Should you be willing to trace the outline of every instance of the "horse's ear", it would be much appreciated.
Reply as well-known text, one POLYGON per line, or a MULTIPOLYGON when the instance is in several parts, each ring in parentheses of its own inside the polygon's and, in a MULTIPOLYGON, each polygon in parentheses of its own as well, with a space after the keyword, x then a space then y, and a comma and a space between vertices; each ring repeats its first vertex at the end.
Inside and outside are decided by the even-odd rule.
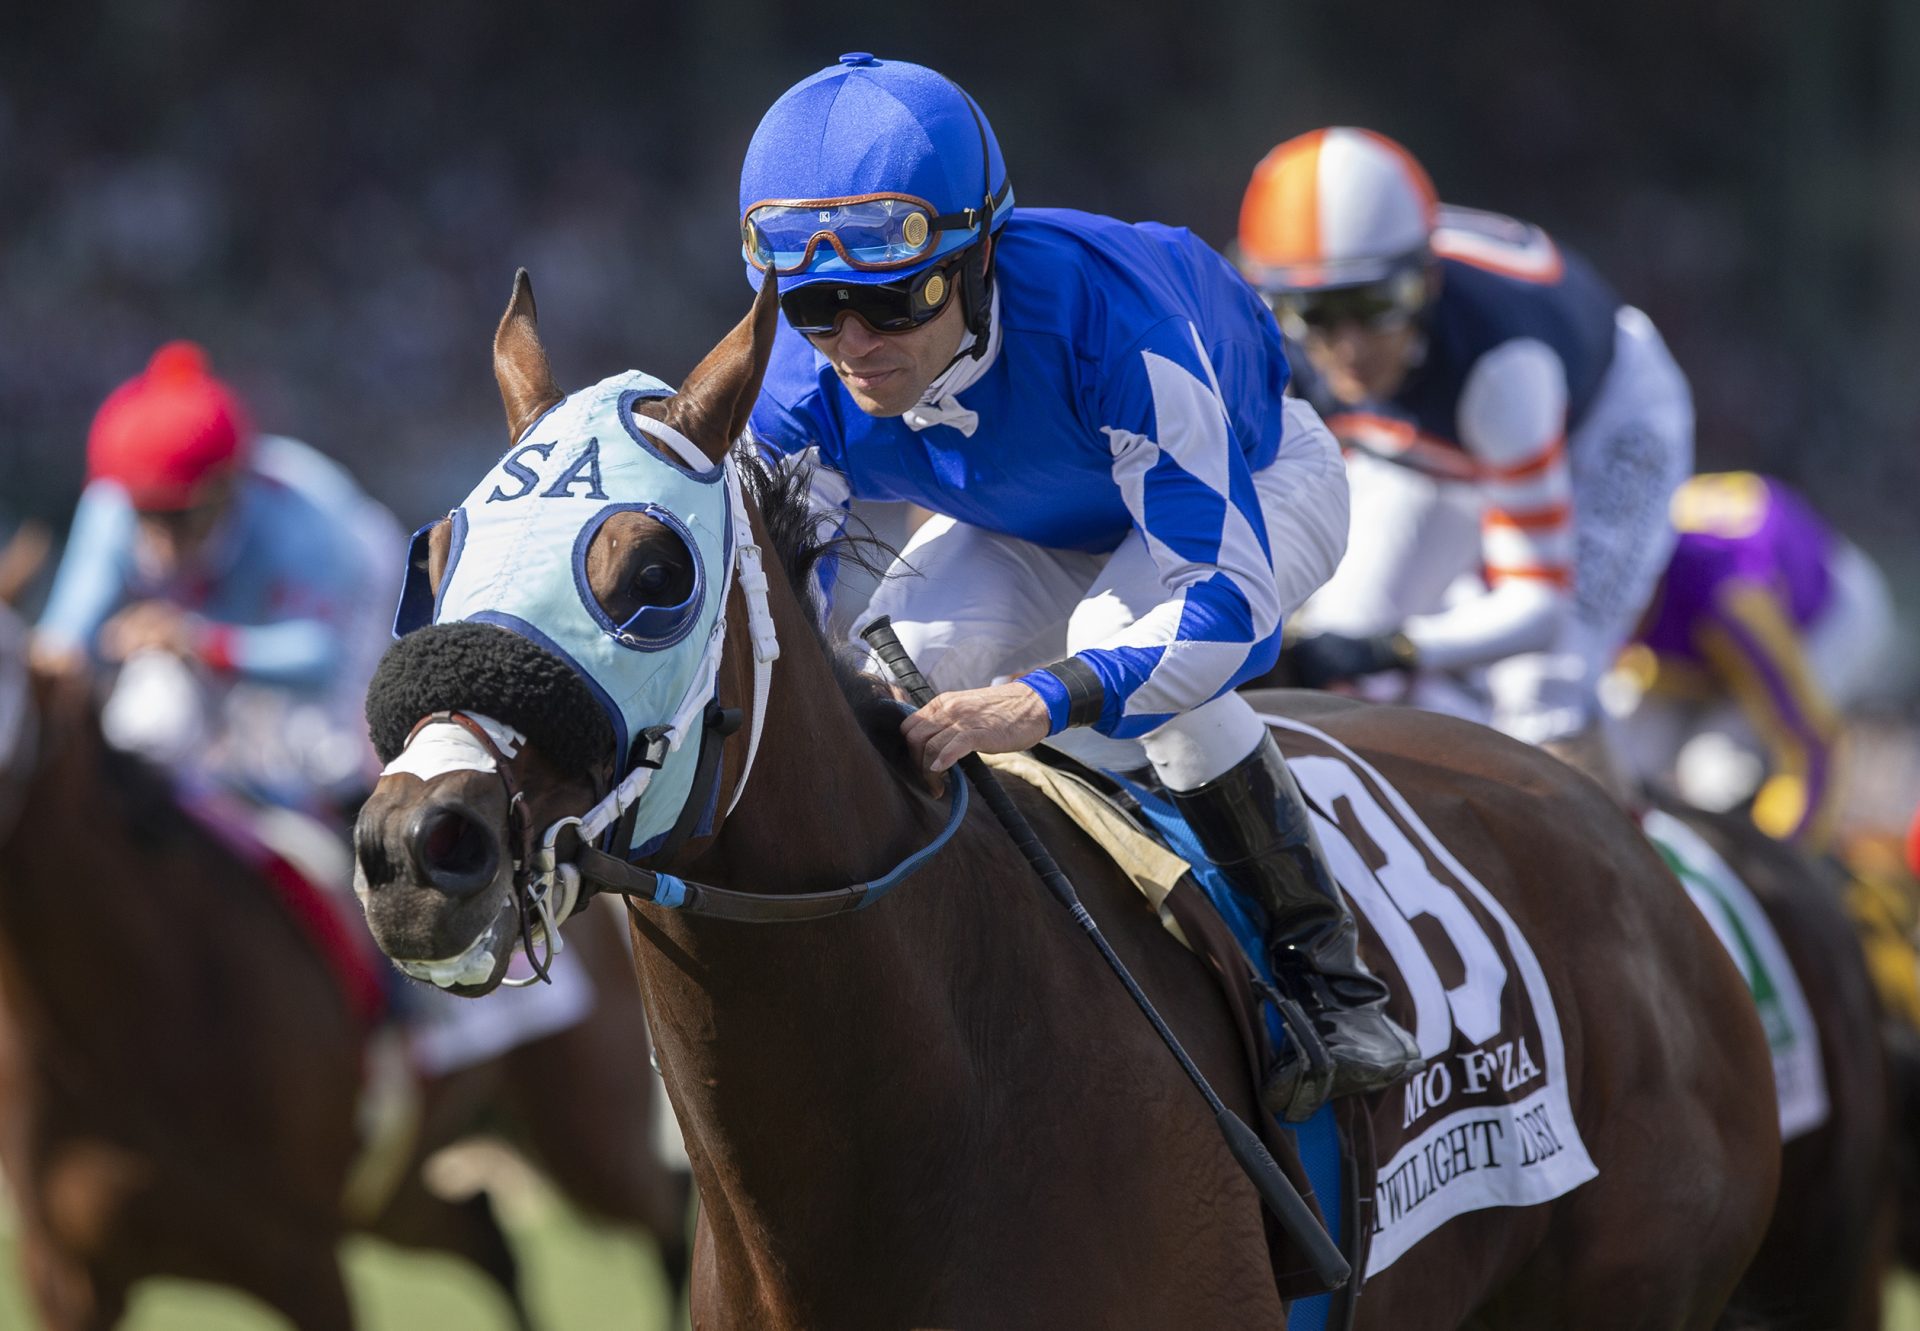
POLYGON ((538 333, 535 301, 528 272, 523 268, 517 271, 509 304, 497 328, 493 346, 493 366, 507 416, 510 440, 518 440, 533 421, 564 398, 556 385, 538 333))
POLYGON ((435 597, 439 595, 448 567, 451 549, 452 523, 450 517, 441 519, 429 530, 427 545, 427 570, 428 584, 435 597))
POLYGON ((688 374, 677 395, 662 402, 664 419, 718 462, 746 428, 771 355, 778 323, 777 282, 767 274, 749 314, 688 374))

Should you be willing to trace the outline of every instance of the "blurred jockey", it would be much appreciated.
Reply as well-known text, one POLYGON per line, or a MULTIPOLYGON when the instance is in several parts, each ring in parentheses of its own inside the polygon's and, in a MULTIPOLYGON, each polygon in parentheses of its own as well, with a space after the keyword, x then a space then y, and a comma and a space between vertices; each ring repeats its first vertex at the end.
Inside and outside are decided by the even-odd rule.
POLYGON ((191 775, 211 779, 257 799, 296 808, 335 804, 363 793, 376 769, 360 713, 365 684, 386 640, 384 609, 392 600, 405 540, 393 518, 332 462, 295 440, 254 433, 243 405, 192 343, 177 342, 161 347, 144 371, 113 391, 95 417, 88 442, 88 479, 35 644, 40 660, 90 658, 119 668, 101 720, 110 741, 191 775))
POLYGON ((1680 537, 1663 580, 1621 668, 1620 706, 1639 697, 1624 728, 1622 755, 1642 779, 1665 779, 1696 806, 1723 811, 1753 797, 1754 822, 1770 834, 1824 848, 1835 807, 1835 767, 1844 711, 1884 674, 1892 641, 1893 607, 1882 573, 1862 551, 1827 527, 1797 495, 1777 481, 1746 472, 1695 476, 1676 492, 1671 513, 1680 537))
POLYGON ((1112 768, 1149 763, 1234 887, 1266 909, 1278 972, 1312 1012, 1337 1064, 1334 1095, 1383 1087, 1418 1063, 1411 1040, 1383 1014, 1384 987, 1358 961, 1353 920, 1324 864, 1299 792, 1265 728, 1232 689, 1272 665, 1283 619, 1331 573, 1345 544, 1348 502, 1335 442, 1307 403, 1283 396, 1289 372, 1274 320, 1228 264, 1186 231, 1066 210, 1015 208, 1007 170, 984 113, 955 84, 931 69, 855 53, 789 89, 764 116, 747 151, 741 185, 743 254, 751 283, 777 277, 784 320, 751 429, 764 451, 813 470, 816 501, 906 500, 931 510, 868 611, 891 616, 903 642, 944 694, 903 726, 918 760, 940 772, 969 752, 1014 752, 1074 732, 1063 746, 1112 768))
POLYGON ((1323 389, 1329 425, 1352 448, 1353 536, 1342 568, 1305 616, 1322 635, 1288 650, 1298 678, 1312 687, 1417 664, 1443 670, 1502 662, 1491 674, 1496 724, 1515 736, 1561 749, 1594 734, 1596 683, 1632 630, 1672 547, 1667 500, 1692 467, 1693 415, 1689 387, 1646 315, 1622 302, 1587 265, 1535 227, 1503 216, 1440 205, 1425 172, 1399 144, 1366 130, 1330 127, 1281 143, 1257 166, 1241 207, 1238 248, 1243 273, 1266 294, 1288 336, 1303 346, 1323 389), (1477 593, 1426 614, 1458 565, 1450 550, 1435 558, 1427 528, 1454 525, 1438 508, 1463 506, 1474 515, 1486 580, 1477 593))

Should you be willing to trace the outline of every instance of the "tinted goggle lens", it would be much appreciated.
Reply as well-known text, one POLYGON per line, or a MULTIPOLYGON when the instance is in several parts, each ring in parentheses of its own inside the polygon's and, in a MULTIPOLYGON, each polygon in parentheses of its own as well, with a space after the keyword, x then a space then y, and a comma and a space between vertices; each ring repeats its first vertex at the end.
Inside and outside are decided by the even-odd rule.
POLYGON ((957 276, 958 263, 941 265, 902 281, 872 284, 816 282, 790 290, 781 296, 780 305, 789 323, 801 333, 832 334, 842 314, 852 314, 878 333, 903 332, 931 321, 952 298, 957 276))
POLYGON ((878 270, 910 264, 930 254, 943 230, 972 228, 972 213, 955 218, 939 216, 928 202, 911 196, 886 195, 843 200, 765 202, 749 208, 742 225, 743 255, 754 268, 783 275, 807 270, 819 256, 830 267, 831 257, 818 255, 824 245, 848 267, 858 270, 878 270))
POLYGON ((1401 274, 1390 280, 1365 286, 1321 291, 1282 292, 1269 294, 1268 301, 1290 336, 1302 336, 1308 332, 1324 333, 1350 325, 1369 331, 1383 331, 1405 325, 1418 313, 1426 293, 1425 281, 1416 274, 1401 274))

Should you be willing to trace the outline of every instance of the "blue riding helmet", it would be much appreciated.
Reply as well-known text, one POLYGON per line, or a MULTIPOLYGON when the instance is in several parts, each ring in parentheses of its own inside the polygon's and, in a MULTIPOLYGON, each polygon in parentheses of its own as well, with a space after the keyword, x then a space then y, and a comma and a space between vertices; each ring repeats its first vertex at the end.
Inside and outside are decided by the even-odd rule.
POLYGON ((784 92, 762 119, 747 150, 741 180, 742 245, 749 283, 757 289, 763 269, 776 271, 782 294, 812 283, 873 284, 906 280, 981 238, 990 213, 993 231, 1011 215, 1012 193, 994 131, 971 98, 944 76, 918 64, 881 60, 864 52, 850 54, 784 92))

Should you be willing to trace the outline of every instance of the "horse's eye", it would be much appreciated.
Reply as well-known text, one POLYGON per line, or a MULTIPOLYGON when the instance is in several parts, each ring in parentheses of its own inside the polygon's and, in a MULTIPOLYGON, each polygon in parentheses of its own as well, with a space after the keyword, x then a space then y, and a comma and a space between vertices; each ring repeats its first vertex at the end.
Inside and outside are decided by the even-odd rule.
POLYGON ((642 596, 650 599, 670 585, 673 576, 672 571, 666 564, 654 563, 646 566, 634 579, 635 590, 642 596))

